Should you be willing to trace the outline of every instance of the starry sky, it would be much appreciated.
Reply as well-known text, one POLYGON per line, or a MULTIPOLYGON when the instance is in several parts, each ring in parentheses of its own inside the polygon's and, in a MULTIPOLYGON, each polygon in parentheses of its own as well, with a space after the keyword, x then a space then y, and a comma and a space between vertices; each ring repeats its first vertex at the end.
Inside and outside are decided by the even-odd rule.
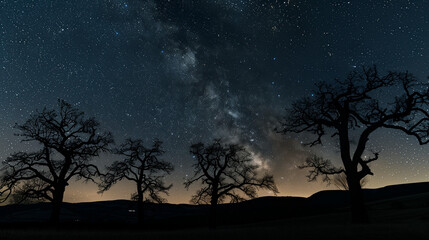
MULTIPOLYGON (((100 121, 102 127, 112 132, 118 144, 126 138, 141 138, 149 145, 154 137, 164 141, 165 159, 175 164, 175 172, 165 180, 174 185, 167 200, 174 203, 187 203, 194 189, 185 190, 182 183, 191 172, 192 158, 189 153, 189 146, 199 141, 207 142, 214 138, 220 138, 245 145, 262 171, 271 171, 282 195, 306 196, 328 187, 320 182, 307 183, 305 171, 295 168, 311 153, 317 153, 339 164, 338 149, 334 141, 326 138, 325 145, 311 148, 302 146, 300 136, 282 136, 273 131, 287 107, 295 100, 303 96, 310 96, 316 81, 345 77, 349 71, 374 64, 381 70, 411 71, 423 82, 429 74, 429 1, 394 0, 326 0, 322 1, 300 0, 78 0, 72 1, 34 0, 0 0, 0 160, 4 160, 12 152, 26 150, 29 146, 20 142, 13 127, 15 123, 22 123, 36 110, 45 106, 54 108, 58 98, 66 100, 100 121)), ((369 140, 370 147, 380 151, 380 159, 372 165, 375 174, 366 187, 379 187, 391 184, 429 180, 429 146, 419 146, 416 140, 394 132, 380 130, 369 140)), ((66 189, 65 201, 93 201, 113 199, 129 199, 134 187, 123 181, 102 195, 98 195, 95 184, 75 182, 66 189)), ((116 156, 104 155, 94 161, 101 167, 112 162, 116 156)), ((270 195, 262 190, 260 195, 270 195)))

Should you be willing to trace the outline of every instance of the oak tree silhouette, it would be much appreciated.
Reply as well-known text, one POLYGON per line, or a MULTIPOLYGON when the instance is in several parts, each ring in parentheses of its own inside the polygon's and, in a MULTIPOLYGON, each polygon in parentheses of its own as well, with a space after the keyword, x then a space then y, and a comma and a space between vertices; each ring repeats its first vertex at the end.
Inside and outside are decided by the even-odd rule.
POLYGON ((316 84, 316 88, 311 97, 304 97, 296 101, 287 111, 282 123, 282 127, 277 131, 284 134, 293 133, 309 133, 315 135, 315 139, 305 144, 311 146, 322 143, 322 138, 326 135, 336 138, 339 142, 340 154, 343 167, 334 167, 330 161, 316 156, 309 157, 301 168, 310 168, 309 180, 313 180, 320 176, 324 176, 324 181, 330 181, 330 175, 345 173, 347 177, 347 183, 351 198, 352 221, 356 223, 364 223, 369 221, 363 198, 363 193, 360 182, 366 175, 373 175, 369 165, 372 162, 378 160, 379 152, 368 152, 367 143, 372 133, 379 129, 384 128, 398 131, 416 138, 420 144, 426 144, 429 140, 429 115, 428 111, 429 103, 429 93, 428 86, 421 83, 411 74, 407 72, 389 72, 383 75, 378 72, 376 66, 368 68, 363 68, 362 72, 353 71, 343 80, 336 79, 334 83, 320 82, 316 84), (351 140, 357 136, 356 146, 351 146, 351 140))
POLYGON ((99 123, 93 118, 86 118, 83 112, 63 100, 58 100, 58 109, 52 110, 45 108, 41 112, 37 111, 23 124, 14 126, 21 132, 15 135, 22 137, 24 142, 32 142, 40 150, 13 153, 3 163, 3 174, 1 178, 1 183, 4 201, 11 195, 16 192, 22 202, 28 199, 38 199, 52 202, 52 212, 49 220, 54 223, 59 222, 59 216, 65 190, 72 178, 78 180, 93 181, 99 174, 98 167, 90 162, 102 152, 108 151, 108 146, 114 141, 110 132, 102 132, 99 127, 99 123))
POLYGON ((258 189, 267 189, 271 191, 275 194, 278 192, 273 176, 266 173, 260 178, 257 172, 258 166, 253 163, 251 155, 244 147, 238 144, 224 144, 218 139, 208 146, 202 143, 195 144, 190 147, 190 151, 195 161, 194 166, 194 173, 192 177, 186 180, 184 184, 187 189, 193 184, 199 181, 201 183, 201 187, 192 198, 191 202, 195 204, 210 204, 210 226, 214 228, 216 225, 217 205, 226 201, 233 202, 239 202, 249 198, 256 198, 258 189))
POLYGON ((160 159, 161 155, 165 152, 161 148, 162 142, 155 139, 151 148, 147 148, 143 145, 143 141, 139 139, 135 140, 131 139, 127 139, 115 152, 119 155, 125 158, 119 161, 116 161, 111 165, 107 167, 107 173, 102 175, 102 181, 99 185, 100 193, 108 190, 115 183, 124 179, 134 182, 136 185, 136 193, 132 194, 132 199, 137 201, 137 211, 139 224, 144 222, 144 209, 143 202, 145 201, 161 203, 166 202, 166 199, 160 196, 160 192, 168 195, 168 190, 173 186, 171 184, 167 186, 164 182, 164 178, 167 174, 171 174, 174 169, 172 164, 160 159))
MULTIPOLYGON (((342 168, 337 168, 332 165, 331 161, 328 160, 316 155, 312 155, 307 158, 304 164, 298 166, 298 168, 303 169, 310 168, 309 173, 307 177, 310 182, 317 180, 318 175, 324 175, 323 180, 329 184, 332 182, 335 186, 341 190, 349 190, 348 182, 347 180, 347 176, 342 168)), ((368 175, 360 180, 360 187, 364 187, 369 180, 368 175)))
MULTIPOLYGON (((347 176, 345 173, 341 173, 334 176, 333 177, 333 184, 338 188, 341 190, 349 190, 349 188, 347 180, 347 176)), ((363 187, 368 183, 369 179, 368 176, 370 175, 367 175, 367 176, 361 179, 360 182, 361 187, 363 187)))

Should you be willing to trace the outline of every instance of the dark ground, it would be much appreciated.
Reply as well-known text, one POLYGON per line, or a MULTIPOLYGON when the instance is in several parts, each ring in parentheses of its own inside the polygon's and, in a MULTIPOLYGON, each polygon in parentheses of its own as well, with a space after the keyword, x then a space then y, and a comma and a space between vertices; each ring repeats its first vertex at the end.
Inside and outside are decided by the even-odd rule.
POLYGON ((62 223, 58 226, 47 226, 45 222, 50 210, 50 205, 46 203, 30 205, 12 205, 0 207, 0 240, 19 239, 59 239, 63 240, 74 239, 192 239, 346 239, 429 239, 429 183, 417 183, 391 186, 379 189, 366 190, 366 196, 371 222, 367 225, 351 225, 347 202, 347 193, 340 191, 322 191, 308 198, 280 197, 265 197, 237 204, 227 204, 220 206, 218 228, 214 230, 207 228, 207 206, 163 204, 146 204, 146 223, 143 227, 135 224, 134 202, 123 200, 104 202, 64 204, 61 217, 62 223))

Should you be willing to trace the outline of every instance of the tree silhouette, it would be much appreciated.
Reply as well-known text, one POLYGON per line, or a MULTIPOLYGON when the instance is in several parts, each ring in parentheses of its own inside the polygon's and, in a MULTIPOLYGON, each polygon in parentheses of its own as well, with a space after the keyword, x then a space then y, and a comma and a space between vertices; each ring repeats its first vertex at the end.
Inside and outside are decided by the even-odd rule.
POLYGON ((202 143, 193 144, 190 148, 190 152, 195 160, 194 169, 194 175, 185 181, 185 186, 188 190, 193 183, 200 181, 202 188, 198 190, 190 201, 195 204, 210 204, 210 223, 211 227, 216 227, 216 209, 218 204, 228 200, 231 202, 239 202, 249 198, 253 198, 257 197, 257 190, 262 189, 267 189, 276 194, 278 191, 272 175, 266 174, 258 178, 257 170, 258 166, 252 163, 251 155, 243 146, 236 144, 230 144, 226 145, 222 144, 220 140, 216 140, 210 145, 206 146, 202 143))
MULTIPOLYGON (((349 188, 347 180, 347 175, 344 173, 340 173, 342 174, 338 174, 334 176, 333 177, 333 184, 339 188, 339 189, 344 190, 349 190, 349 188)), ((360 183, 361 187, 365 186, 368 182, 368 175, 360 180, 360 183)))
POLYGON ((360 181, 367 175, 373 175, 368 163, 378 160, 379 153, 367 153, 367 143, 371 134, 378 129, 384 128, 399 131, 416 138, 420 144, 426 144, 429 139, 429 115, 427 110, 429 106, 429 87, 418 82, 413 75, 407 72, 389 72, 383 75, 379 74, 375 66, 370 68, 363 68, 362 72, 352 71, 345 80, 335 80, 334 85, 326 82, 320 82, 316 84, 316 88, 311 97, 305 97, 293 103, 292 107, 288 109, 279 132, 284 133, 311 133, 317 137, 306 144, 312 146, 322 143, 322 137, 326 135, 337 138, 343 167, 339 168, 334 167, 329 160, 316 157, 310 157, 302 167, 311 169, 308 178, 312 180, 323 174, 325 182, 330 180, 330 175, 344 173, 347 177, 347 182, 351 198, 352 219, 354 223, 363 222, 368 222, 368 218, 364 203, 360 181), (357 138, 355 150, 351 146, 351 138, 357 138))
POLYGON ((36 195, 29 194, 29 191, 32 191, 32 189, 42 189, 46 187, 47 187, 47 183, 42 180, 41 181, 38 177, 33 179, 29 180, 20 185, 15 188, 13 194, 11 194, 9 202, 13 204, 31 204, 39 202, 43 202, 47 200, 42 198, 41 198, 36 195))
POLYGON ((142 223, 144 219, 144 214, 143 201, 153 201, 159 203, 167 202, 166 200, 160 196, 160 193, 164 193, 168 195, 168 191, 173 185, 166 186, 164 182, 164 178, 166 174, 170 174, 174 169, 171 163, 164 161, 158 158, 165 152, 161 148, 162 142, 158 140, 155 140, 151 148, 146 148, 143 144, 142 140, 138 139, 136 140, 128 139, 116 150, 116 154, 126 158, 120 161, 116 161, 111 165, 107 167, 108 172, 102 176, 102 181, 99 187, 101 193, 108 190, 115 183, 124 179, 134 182, 136 185, 136 193, 132 194, 132 199, 137 201, 138 209, 138 219, 139 223, 142 223))
POLYGON ((58 110, 49 110, 45 108, 40 112, 34 114, 23 124, 14 126, 21 132, 16 136, 21 136, 24 142, 33 142, 35 147, 39 147, 40 150, 14 153, 3 162, 3 172, 1 183, 4 200, 15 193, 19 196, 17 201, 25 201, 44 200, 52 202, 53 206, 50 221, 59 222, 59 216, 65 190, 72 178, 94 181, 94 179, 99 173, 97 166, 91 163, 92 158, 107 150, 108 145, 114 141, 109 132, 100 132, 99 123, 93 118, 85 118, 84 113, 62 100, 58 100, 58 110))
MULTIPOLYGON (((312 155, 306 159, 305 163, 297 167, 301 169, 310 168, 309 173, 307 177, 309 181, 316 181, 318 176, 323 175, 323 181, 329 184, 332 182, 337 187, 342 190, 349 190, 349 188, 347 180, 347 176, 342 168, 337 168, 333 166, 329 160, 324 159, 321 157, 316 155, 312 155), (332 180, 331 175, 334 175, 332 180)), ((363 187, 368 181, 368 175, 360 180, 360 186, 363 187)))

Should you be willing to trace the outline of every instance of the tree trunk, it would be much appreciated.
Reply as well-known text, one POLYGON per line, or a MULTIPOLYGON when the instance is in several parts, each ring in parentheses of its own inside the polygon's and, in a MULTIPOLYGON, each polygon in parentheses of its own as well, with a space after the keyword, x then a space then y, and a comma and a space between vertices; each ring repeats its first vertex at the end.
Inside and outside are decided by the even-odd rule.
POLYGON ((143 225, 144 221, 144 212, 143 193, 139 192, 138 194, 137 205, 137 209, 138 221, 139 225, 143 225))
POLYGON ((210 208, 209 224, 209 228, 215 229, 217 226, 217 209, 218 199, 215 195, 214 197, 212 196, 210 208))
POLYGON ((343 119, 340 130, 338 128, 340 141, 341 158, 346 171, 348 187, 349 187, 351 209, 352 219, 352 223, 368 223, 369 221, 367 211, 364 202, 363 193, 357 171, 357 165, 353 163, 352 159, 350 157, 350 144, 348 132, 348 125, 349 115, 347 114, 343 119))
POLYGON ((61 207, 63 200, 65 189, 64 185, 59 187, 55 187, 55 190, 53 194, 52 209, 51 215, 50 218, 50 223, 56 224, 59 223, 61 207))
POLYGON ((362 188, 360 184, 360 180, 356 177, 353 176, 347 177, 349 187, 350 199, 351 209, 352 219, 352 223, 357 224, 369 223, 369 219, 367 211, 365 204, 363 192, 362 188))

